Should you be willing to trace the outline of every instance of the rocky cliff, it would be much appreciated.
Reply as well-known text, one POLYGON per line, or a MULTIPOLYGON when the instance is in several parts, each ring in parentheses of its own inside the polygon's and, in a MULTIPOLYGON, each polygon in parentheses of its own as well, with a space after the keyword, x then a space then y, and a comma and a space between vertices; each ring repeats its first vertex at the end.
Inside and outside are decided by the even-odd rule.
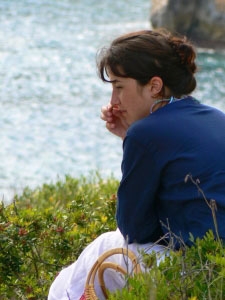
POLYGON ((186 35, 196 43, 197 45, 205 47, 221 47, 225 48, 225 0, 151 0, 151 9, 150 20, 153 28, 164 27, 171 31, 186 35))

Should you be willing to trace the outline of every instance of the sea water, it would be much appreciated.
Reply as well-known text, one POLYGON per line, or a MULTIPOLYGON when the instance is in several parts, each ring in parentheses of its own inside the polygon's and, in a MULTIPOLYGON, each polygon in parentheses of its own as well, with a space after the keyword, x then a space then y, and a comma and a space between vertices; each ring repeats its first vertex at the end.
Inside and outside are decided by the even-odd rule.
MULTIPOLYGON (((150 0, 40 0, 0 0, 0 103, 0 199, 7 202, 12 200, 14 193, 21 193, 25 185, 34 188, 63 178, 66 174, 76 177, 83 175, 87 176, 90 172, 98 170, 102 175, 107 177, 112 174, 119 179, 121 175, 120 169, 122 150, 122 144, 120 139, 107 132, 104 123, 100 118, 100 112, 101 106, 109 102, 111 89, 110 85, 102 83, 96 72, 96 54, 99 49, 109 43, 117 35, 133 30, 152 28, 149 21, 150 11, 150 0)), ((225 52, 208 49, 198 49, 198 61, 199 65, 198 86, 194 95, 204 103, 215 106, 225 111, 225 52)))

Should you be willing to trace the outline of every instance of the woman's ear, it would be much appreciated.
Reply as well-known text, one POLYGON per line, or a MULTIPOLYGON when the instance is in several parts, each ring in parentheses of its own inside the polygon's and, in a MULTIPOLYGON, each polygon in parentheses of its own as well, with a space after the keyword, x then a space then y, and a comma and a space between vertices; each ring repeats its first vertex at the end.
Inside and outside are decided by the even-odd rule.
POLYGON ((162 91, 163 87, 163 82, 161 78, 157 76, 155 76, 151 78, 149 82, 150 91, 153 97, 155 97, 159 95, 162 91))

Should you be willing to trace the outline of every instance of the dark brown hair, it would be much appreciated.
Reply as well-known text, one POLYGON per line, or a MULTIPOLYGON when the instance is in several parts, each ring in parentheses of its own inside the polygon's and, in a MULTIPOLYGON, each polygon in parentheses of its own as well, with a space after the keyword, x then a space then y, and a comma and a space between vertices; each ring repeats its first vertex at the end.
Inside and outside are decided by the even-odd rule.
POLYGON ((103 48, 98 55, 97 62, 99 76, 103 81, 110 82, 107 78, 107 69, 110 69, 113 74, 120 77, 129 77, 137 80, 142 85, 147 84, 152 77, 159 76, 162 80, 165 86, 169 88, 173 96, 178 97, 189 94, 196 88, 196 80, 194 74, 197 68, 195 63, 196 53, 192 44, 188 41, 186 37, 181 37, 175 36, 164 30, 153 31, 149 30, 144 30, 142 31, 134 32, 123 35, 114 40, 108 48, 103 48))

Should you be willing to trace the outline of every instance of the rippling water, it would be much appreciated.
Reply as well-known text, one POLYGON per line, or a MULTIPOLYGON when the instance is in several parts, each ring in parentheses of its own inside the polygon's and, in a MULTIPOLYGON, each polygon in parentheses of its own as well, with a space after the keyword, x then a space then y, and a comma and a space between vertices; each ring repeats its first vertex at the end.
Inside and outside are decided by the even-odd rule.
MULTIPOLYGON (((1 115, 0 122, 0 198, 9 201, 15 192, 19 194, 25 186, 35 187, 41 185, 45 182, 53 182, 59 177, 63 179, 65 174, 70 174, 75 177, 88 174, 93 170, 99 170, 103 176, 113 173, 116 177, 120 177, 121 147, 121 141, 107 132, 99 116, 101 106, 109 101, 110 93, 110 86, 101 82, 96 75, 95 58, 97 50, 119 34, 132 30, 150 27, 149 18, 150 2, 146 0, 41 0, 1 0, 0 5, 0 91, 1 95, 0 106, 1 115)), ((195 94, 198 98, 208 104, 213 105, 225 111, 225 52, 199 49, 199 60, 200 70, 198 76, 199 84, 195 94)))

